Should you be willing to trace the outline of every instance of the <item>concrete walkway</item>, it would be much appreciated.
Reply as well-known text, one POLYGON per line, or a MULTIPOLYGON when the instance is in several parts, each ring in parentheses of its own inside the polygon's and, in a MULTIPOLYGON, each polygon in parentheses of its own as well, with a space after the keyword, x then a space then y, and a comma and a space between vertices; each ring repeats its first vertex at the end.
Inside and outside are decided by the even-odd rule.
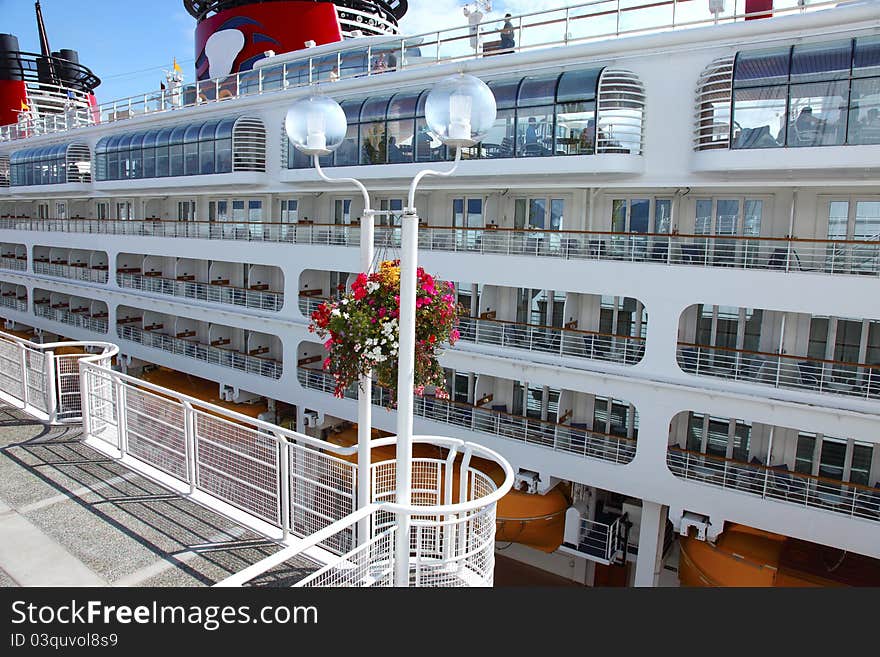
MULTIPOLYGON (((0 586, 203 586, 212 584, 275 552, 279 546, 219 515, 165 489, 81 443, 81 427, 49 427, 0 402, 0 586)), ((289 585, 314 569, 312 563, 298 562, 274 570, 259 582, 263 585, 289 585)))

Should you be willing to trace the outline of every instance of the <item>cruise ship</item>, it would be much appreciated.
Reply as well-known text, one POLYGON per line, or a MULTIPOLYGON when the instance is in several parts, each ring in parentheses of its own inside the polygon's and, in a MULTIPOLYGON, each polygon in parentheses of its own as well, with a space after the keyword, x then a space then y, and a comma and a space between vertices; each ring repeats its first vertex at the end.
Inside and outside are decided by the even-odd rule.
MULTIPOLYGON (((493 558, 506 562, 505 581, 613 586, 826 586, 880 584, 880 3, 801 0, 679 0, 595 1, 505 18, 481 2, 466 7, 460 28, 410 36, 400 33, 407 1, 183 0, 197 30, 193 83, 172 71, 162 89, 103 103, 94 98, 100 79, 69 50, 40 54, 21 53, 12 34, 0 37, 0 314, 13 344, 112 343, 118 347, 111 370, 154 391, 153 401, 178 394, 282 430, 354 452, 359 418, 356 387, 337 398, 322 343, 309 328, 312 312, 347 288, 362 269, 359 247, 365 202, 348 181, 327 182, 291 143, 283 125, 292 102, 318 93, 339 101, 348 121, 345 141, 320 163, 328 177, 363 181, 375 209, 376 260, 400 258, 401 222, 410 181, 426 167, 443 169, 454 154, 427 127, 424 105, 434 82, 463 72, 487 82, 497 102, 497 119, 483 142, 460 151, 460 167, 451 178, 425 178, 417 195, 419 264, 457 288, 461 339, 441 355, 451 400, 428 392, 414 400, 415 433, 480 445, 512 466, 514 488, 496 503, 493 558)), ((389 391, 374 383, 371 429, 392 453, 397 413, 387 410, 389 391)), ((270 526, 259 481, 245 494, 214 492, 239 514, 270 526)), ((76 407, 94 426, 102 389, 91 387, 76 407)), ((345 504, 310 511, 328 523, 352 508, 353 490, 345 504)), ((172 466, 159 458, 151 465, 172 475, 172 466)))

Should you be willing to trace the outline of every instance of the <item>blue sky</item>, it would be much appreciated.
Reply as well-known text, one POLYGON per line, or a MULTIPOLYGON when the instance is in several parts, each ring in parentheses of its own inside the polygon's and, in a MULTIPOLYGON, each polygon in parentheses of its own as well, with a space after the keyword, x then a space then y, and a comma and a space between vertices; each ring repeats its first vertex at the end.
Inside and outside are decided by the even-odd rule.
MULTIPOLYGON (((184 10, 182 0, 84 0, 40 0, 51 49, 71 48, 79 52, 81 62, 92 69, 104 81, 97 91, 100 103, 156 90, 175 56, 183 68, 186 80, 193 80, 193 35, 196 21, 184 10)), ((410 9, 401 26, 405 33, 416 34, 438 29, 465 25, 467 21, 462 12, 463 0, 410 0, 410 9)), ((0 0, 0 32, 16 34, 23 51, 40 52, 33 0, 0 0)), ((574 4, 576 0, 495 0, 492 16, 502 16, 506 10, 515 14, 574 4)))

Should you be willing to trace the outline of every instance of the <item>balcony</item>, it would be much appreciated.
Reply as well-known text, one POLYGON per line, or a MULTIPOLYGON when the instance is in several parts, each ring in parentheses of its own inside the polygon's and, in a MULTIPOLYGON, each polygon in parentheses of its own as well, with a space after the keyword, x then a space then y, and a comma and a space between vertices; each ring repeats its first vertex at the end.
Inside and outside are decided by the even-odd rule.
POLYGON ((631 365, 639 362, 644 354, 644 339, 639 337, 608 334, 571 328, 561 328, 490 319, 481 319, 462 317, 459 324, 460 339, 466 342, 496 346, 533 352, 548 353, 631 365))
MULTIPOLYGON (((554 450, 561 452, 618 464, 627 464, 635 457, 637 440, 511 414, 464 403, 440 400, 431 396, 415 397, 414 415, 433 421, 554 450)), ((300 366, 297 373, 300 384, 306 388, 333 394, 335 386, 333 376, 327 372, 300 366)), ((388 406, 390 399, 389 392, 376 384, 372 385, 373 405, 388 406)), ((343 393, 346 399, 357 399, 357 387, 353 386, 343 393)))
POLYGON ((68 309, 62 308, 54 308, 46 304, 35 303, 34 308, 34 314, 39 317, 43 317, 54 321, 63 323, 94 332, 103 334, 107 333, 108 327, 106 318, 100 318, 89 315, 83 312, 74 312, 68 309))
POLYGON ((281 310, 284 300, 282 293, 241 288, 224 285, 213 285, 205 283, 184 281, 159 277, 149 277, 138 274, 116 273, 117 282, 120 287, 149 293, 167 295, 185 299, 192 299, 215 304, 229 305, 276 312, 281 310))
POLYGON ((174 337, 122 323, 117 329, 119 337, 142 345, 211 364, 273 379, 280 379, 283 371, 282 363, 273 359, 258 357, 174 337))
MULTIPOLYGON (((638 363, 644 355, 645 339, 640 337, 609 334, 572 328, 564 328, 490 319, 480 319, 461 315, 459 327, 461 341, 527 351, 534 353, 546 353, 630 365, 638 363)), ((299 310, 308 318, 322 303, 334 301, 328 297, 300 295, 299 310)))
POLYGON ((784 467, 749 464, 721 457, 670 447, 667 453, 667 465, 674 476, 704 484, 782 502, 876 522, 880 521, 880 489, 823 478, 791 471, 784 467))
POLYGON ((58 263, 41 262, 35 260, 33 264, 35 273, 47 275, 55 277, 104 284, 108 282, 108 273, 106 269, 93 268, 86 266, 77 266, 58 263))
POLYGON ((25 271, 27 268, 27 263, 26 258, 20 259, 15 257, 5 256, 0 258, 0 268, 15 271, 25 271))
POLYGON ((809 357, 749 351, 723 347, 710 347, 689 343, 679 343, 677 351, 678 363, 682 370, 691 374, 772 386, 776 388, 798 390, 866 399, 880 399, 880 364, 864 364, 815 359, 809 357))
MULTIPOLYGON (((633 262, 684 266, 816 273, 820 274, 880 276, 880 240, 831 240, 778 237, 711 236, 694 234, 626 233, 604 231, 544 230, 493 228, 457 228, 442 226, 423 226, 419 234, 419 248, 428 251, 454 252, 619 262, 633 262)), ((84 219, 40 219, 0 218, 0 229, 200 239, 359 247, 360 231, 357 225, 242 222, 113 221, 84 219)), ((376 226, 376 247, 400 248, 400 227, 376 226)))
POLYGON ((0 307, 4 307, 21 312, 27 312, 27 298, 25 297, 21 298, 17 297, 14 294, 10 295, 5 295, 0 296, 0 307))

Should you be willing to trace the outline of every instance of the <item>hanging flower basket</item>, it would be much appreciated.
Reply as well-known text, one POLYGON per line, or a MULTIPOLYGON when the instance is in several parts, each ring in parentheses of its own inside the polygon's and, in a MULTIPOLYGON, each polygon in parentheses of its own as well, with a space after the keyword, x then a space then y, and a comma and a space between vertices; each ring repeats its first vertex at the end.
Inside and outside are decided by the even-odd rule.
MULTIPOLYGON (((309 329, 322 339, 329 354, 323 362, 323 368, 333 374, 335 381, 335 396, 343 398, 345 389, 358 381, 359 377, 372 372, 380 384, 392 393, 391 405, 397 398, 399 331, 400 277, 399 260, 381 262, 378 272, 368 275, 360 272, 348 293, 336 301, 323 303, 312 314, 309 329)), ((437 398, 448 398, 443 370, 437 360, 443 344, 454 345, 459 338, 458 323, 459 307, 455 300, 455 290, 452 283, 438 280, 419 267, 417 272, 414 392, 422 396, 426 387, 434 386, 437 398)))

